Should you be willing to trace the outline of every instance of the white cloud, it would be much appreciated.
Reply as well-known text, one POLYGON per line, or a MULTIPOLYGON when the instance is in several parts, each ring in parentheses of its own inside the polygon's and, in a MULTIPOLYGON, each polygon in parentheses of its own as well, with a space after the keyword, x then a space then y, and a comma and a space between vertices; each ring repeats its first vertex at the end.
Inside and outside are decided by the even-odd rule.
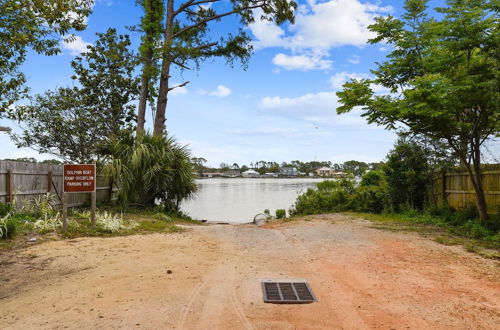
MULTIPOLYGON (((290 97, 270 96, 262 98, 258 104, 259 108, 268 113, 289 118, 308 122, 320 126, 342 126, 371 127, 366 124, 366 120, 360 116, 362 112, 360 109, 356 109, 347 114, 337 115, 336 110, 340 105, 336 92, 342 90, 342 85, 351 79, 369 79, 373 77, 365 73, 352 73, 343 71, 334 75, 328 80, 332 90, 315 93, 310 93, 295 97, 290 97)), ((371 84, 371 87, 377 95, 389 94, 389 90, 379 85, 371 84)))
POLYGON ((354 64, 358 64, 362 61, 361 60, 360 56, 356 55, 352 55, 348 60, 349 63, 354 64))
POLYGON ((280 53, 273 58, 274 64, 287 70, 291 70, 298 69, 303 71, 316 70, 326 70, 331 68, 332 61, 328 60, 324 60, 318 55, 311 55, 313 56, 306 55, 302 55, 290 56, 280 53))
MULTIPOLYGON (((338 91, 342 89, 342 85, 352 79, 360 80, 363 79, 370 79, 374 77, 370 75, 365 73, 350 73, 343 71, 345 72, 338 73, 331 77, 329 81, 331 88, 338 91)), ((377 84, 371 84, 370 86, 375 94, 383 95, 381 94, 388 94, 390 93, 389 89, 377 84)))
POLYGON ((285 31, 281 28, 272 22, 264 20, 260 20, 259 18, 262 14, 262 10, 255 10, 255 17, 257 17, 254 23, 249 25, 251 31, 255 37, 256 40, 253 41, 253 45, 255 49, 260 49, 270 47, 286 47, 288 42, 285 39, 285 31))
POLYGON ((337 47, 347 45, 364 46, 369 38, 373 37, 373 33, 368 30, 368 26, 374 23, 375 17, 391 11, 392 7, 383 7, 375 4, 363 3, 358 0, 332 0, 325 2, 311 2, 309 12, 297 15, 296 24, 291 27, 294 34, 291 39, 292 45, 296 47, 316 48, 327 50, 333 47, 337 47))
POLYGON ((308 127, 307 131, 297 129, 297 128, 270 127, 257 127, 259 128, 247 129, 240 129, 226 130, 225 132, 229 134, 235 135, 250 136, 276 136, 288 138, 304 138, 308 137, 329 136, 333 133, 326 131, 318 131, 313 128, 312 132, 310 127, 308 127))
MULTIPOLYGON (((368 30, 368 26, 374 23, 375 17, 392 12, 393 8, 389 6, 381 6, 377 4, 363 3, 359 0, 331 0, 324 2, 318 2, 311 0, 307 4, 300 7, 296 16, 295 24, 291 25, 287 31, 270 22, 257 20, 249 26, 256 39, 254 44, 257 48, 272 47, 282 47, 294 50, 306 49, 327 52, 332 48, 347 45, 352 45, 360 47, 364 46, 369 38, 373 37, 373 33, 368 30)), ((256 10, 256 17, 260 16, 261 12, 256 10)))
POLYGON ((334 92, 321 92, 317 93, 311 93, 296 97, 291 98, 287 97, 266 97, 261 100, 258 105, 261 109, 268 113, 288 118, 307 122, 322 126, 335 126, 339 125, 346 126, 356 126, 365 124, 365 120, 359 117, 359 113, 357 112, 340 116, 336 114, 336 109, 339 105, 338 98, 334 92))
POLYGON ((173 89, 169 92, 169 95, 175 96, 176 95, 183 95, 188 93, 188 89, 187 88, 183 86, 184 87, 177 87, 173 89))
POLYGON ((180 140, 181 145, 187 144, 191 150, 193 155, 199 155, 209 160, 208 166, 218 166, 221 162, 230 163, 236 162, 241 163, 247 163, 256 159, 277 159, 277 155, 280 155, 284 159, 291 159, 296 156, 296 151, 291 148, 282 145, 274 147, 259 145, 254 146, 248 145, 243 146, 239 144, 223 143, 225 144, 217 144, 205 141, 193 140, 180 140))
POLYGON ((303 108, 307 107, 316 109, 331 109, 333 104, 337 104, 337 97, 334 92, 321 92, 319 93, 312 93, 293 98, 283 97, 275 96, 277 97, 265 97, 260 101, 259 106, 264 109, 282 109, 303 108))
POLYGON ((70 40, 69 37, 64 38, 60 43, 61 47, 69 51, 71 55, 76 56, 88 51, 87 46, 90 46, 91 44, 86 42, 79 36, 74 36, 73 40, 70 40))
MULTIPOLYGON (((331 62, 328 58, 331 48, 349 45, 360 47, 366 46, 367 40, 375 36, 367 27, 375 22, 375 17, 387 14, 393 11, 392 6, 382 6, 378 4, 364 3, 359 0, 329 0, 322 2, 310 0, 305 4, 301 5, 297 11, 295 23, 284 29, 271 22, 258 20, 248 26, 256 39, 253 43, 256 50, 268 47, 281 47, 292 51, 292 55, 279 54, 274 57, 273 63, 288 70, 297 69, 301 70, 322 69, 331 69, 331 62)), ((354 56, 348 61, 356 65, 360 61, 360 57, 354 56)), ((255 15, 258 19, 261 15, 262 11, 256 10, 255 15)))
POLYGON ((321 92, 317 93, 311 93, 292 98, 284 97, 266 97, 261 100, 258 105, 262 110, 268 113, 288 118, 312 123, 316 126, 327 126, 331 127, 338 126, 366 126, 366 121, 360 115, 360 111, 354 111, 348 114, 337 115, 336 110, 339 105, 338 98, 334 92, 321 92))
POLYGON ((94 2, 99 3, 100 3, 108 7, 112 6, 114 4, 113 0, 97 0, 94 2))
POLYGON ((218 97, 226 97, 230 95, 231 93, 231 89, 223 85, 218 85, 215 91, 201 91, 201 94, 208 95, 210 95, 218 97))
POLYGON ((341 90, 343 84, 352 79, 358 79, 356 80, 364 79, 368 79, 371 77, 367 74, 361 73, 351 73, 347 72, 343 71, 345 72, 337 73, 331 77, 329 81, 331 87, 335 90, 341 90))
POLYGON ((385 52, 389 50, 387 47, 381 47, 380 46, 379 51, 385 52))

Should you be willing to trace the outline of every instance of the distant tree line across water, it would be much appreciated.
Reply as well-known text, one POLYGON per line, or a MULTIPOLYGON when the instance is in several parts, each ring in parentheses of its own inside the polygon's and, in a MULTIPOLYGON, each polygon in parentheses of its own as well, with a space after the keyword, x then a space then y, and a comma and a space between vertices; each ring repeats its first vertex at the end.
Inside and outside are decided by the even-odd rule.
POLYGON ((199 174, 206 172, 223 172, 231 170, 235 170, 241 173, 246 171, 252 169, 260 174, 271 173, 278 173, 282 167, 291 167, 297 169, 298 172, 308 175, 315 172, 318 168, 326 167, 338 172, 343 172, 357 176, 362 176, 367 170, 377 170, 382 166, 383 162, 372 162, 368 163, 355 160, 350 160, 343 163, 334 163, 330 161, 312 161, 306 162, 295 160, 288 162, 283 162, 279 163, 275 161, 267 161, 261 160, 244 164, 235 163, 231 164, 223 162, 219 164, 219 167, 214 167, 206 166, 207 162, 206 158, 194 157, 192 160, 195 170, 199 174))

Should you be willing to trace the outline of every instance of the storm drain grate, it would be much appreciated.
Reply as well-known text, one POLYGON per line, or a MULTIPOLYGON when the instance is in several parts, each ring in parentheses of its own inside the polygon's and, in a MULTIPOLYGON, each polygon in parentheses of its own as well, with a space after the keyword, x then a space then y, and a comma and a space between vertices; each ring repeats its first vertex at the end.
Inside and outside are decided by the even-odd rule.
POLYGON ((264 302, 269 303, 311 303, 317 301, 317 300, 307 282, 262 282, 262 287, 264 298, 264 302))

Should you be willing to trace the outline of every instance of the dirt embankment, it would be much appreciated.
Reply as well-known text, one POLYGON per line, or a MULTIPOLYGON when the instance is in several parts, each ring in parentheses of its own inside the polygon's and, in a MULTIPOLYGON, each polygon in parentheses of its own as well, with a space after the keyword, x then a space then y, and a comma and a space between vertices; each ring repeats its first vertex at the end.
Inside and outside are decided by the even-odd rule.
POLYGON ((299 221, 275 224, 258 228, 251 225, 194 227, 186 233, 163 235, 159 234, 109 238, 86 238, 45 243, 15 252, 3 252, 0 257, 0 329, 63 329, 129 328, 148 329, 495 329, 500 323, 500 269, 496 263, 465 252, 461 248, 444 246, 413 234, 388 232, 373 229, 363 220, 348 220, 341 215, 316 216, 312 221, 299 221), (305 305, 276 305, 263 303, 259 280, 268 278, 303 278, 309 282, 319 301, 305 305))

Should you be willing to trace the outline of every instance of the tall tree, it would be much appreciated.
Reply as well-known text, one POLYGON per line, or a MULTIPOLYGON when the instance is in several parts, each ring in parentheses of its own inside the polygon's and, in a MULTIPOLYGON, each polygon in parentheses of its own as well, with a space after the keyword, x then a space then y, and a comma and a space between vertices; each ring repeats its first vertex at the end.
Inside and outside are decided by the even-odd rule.
POLYGON ((154 79, 158 77, 159 72, 159 68, 157 64, 158 46, 160 44, 163 29, 164 9, 164 5, 163 0, 138 0, 144 11, 144 16, 142 17, 140 27, 143 33, 139 50, 142 64, 141 87, 138 109, 137 126, 137 135, 144 134, 145 116, 148 102, 155 96, 154 79))
POLYGON ((390 130, 402 124, 413 133, 445 141, 468 171, 476 196, 478 209, 481 219, 487 219, 486 205, 481 176, 481 146, 490 137, 500 134, 500 28, 497 2, 484 0, 447 0, 445 8, 436 8, 439 16, 432 18, 427 15, 427 0, 407 0, 404 7, 406 12, 400 20, 393 17, 380 18, 369 28, 377 35, 370 43, 386 42, 394 48, 384 63, 377 63, 378 67, 374 72, 375 79, 353 80, 345 84, 343 91, 337 93, 343 105, 337 109, 338 114, 348 112, 356 107, 361 107, 368 122, 386 126, 390 130), (376 94, 371 88, 371 84, 380 84, 392 92, 387 95, 376 94))
POLYGON ((248 60, 252 50, 249 38, 241 27, 237 30, 236 34, 226 33, 226 35, 218 38, 209 30, 211 26, 230 16, 235 16, 243 27, 255 21, 255 15, 259 15, 261 19, 273 21, 279 24, 288 21, 293 21, 293 11, 297 6, 295 2, 286 0, 233 0, 229 2, 222 0, 185 0, 176 6, 173 0, 166 0, 166 17, 161 58, 161 66, 159 87, 154 126, 154 133, 161 136, 165 130, 166 112, 169 92, 177 87, 185 86, 188 82, 175 86, 170 85, 171 70, 172 64, 184 70, 193 63, 198 68, 200 63, 208 58, 219 57, 225 58, 229 64, 233 64, 235 59, 240 59, 244 64, 248 60))
POLYGON ((360 161, 352 160, 343 163, 342 168, 344 171, 349 172, 354 174, 355 176, 360 177, 365 173, 369 166, 365 163, 360 161))
POLYGON ((139 79, 134 72, 137 66, 136 55, 130 48, 131 43, 128 35, 117 34, 116 29, 110 28, 104 33, 96 33, 98 39, 94 45, 89 47, 89 51, 78 57, 71 63, 75 73, 72 78, 78 81, 81 86, 80 92, 86 96, 90 106, 98 108, 106 118, 105 124, 111 133, 116 135, 126 125, 131 126, 135 116, 135 106, 129 103, 137 99, 139 90, 139 79))
POLYGON ((387 156, 387 160, 383 168, 388 185, 388 190, 392 207, 396 211, 401 211, 402 209, 409 208, 418 210, 422 210, 426 201, 429 170, 428 157, 429 156, 425 149, 419 144, 404 137, 400 137, 395 144, 394 149, 389 152, 387 156))
MULTIPOLYGON (((19 69, 25 60, 28 50, 31 49, 40 54, 53 55, 59 53, 60 35, 65 36, 73 29, 79 31, 85 28, 85 19, 90 14, 93 0, 33 0, 29 1, 9 0, 1 0, 0 5, 0 117, 11 110, 10 106, 27 95, 28 89, 25 85, 26 77, 19 69)), ((75 37, 67 36, 67 41, 71 41, 75 37)))
POLYGON ((113 136, 121 134, 121 130, 125 128, 131 129, 136 109, 129 103, 138 96, 138 78, 134 77, 133 72, 137 62, 132 52, 128 50, 130 43, 128 36, 117 35, 115 29, 110 29, 105 33, 98 33, 99 39, 81 57, 77 57, 71 64, 75 72, 73 77, 78 83, 79 87, 67 88, 61 88, 33 97, 30 105, 16 107, 16 116, 21 122, 24 129, 22 134, 18 135, 14 134, 13 137, 19 147, 30 147, 40 152, 53 154, 70 161, 86 162, 98 158, 100 147, 113 136))

